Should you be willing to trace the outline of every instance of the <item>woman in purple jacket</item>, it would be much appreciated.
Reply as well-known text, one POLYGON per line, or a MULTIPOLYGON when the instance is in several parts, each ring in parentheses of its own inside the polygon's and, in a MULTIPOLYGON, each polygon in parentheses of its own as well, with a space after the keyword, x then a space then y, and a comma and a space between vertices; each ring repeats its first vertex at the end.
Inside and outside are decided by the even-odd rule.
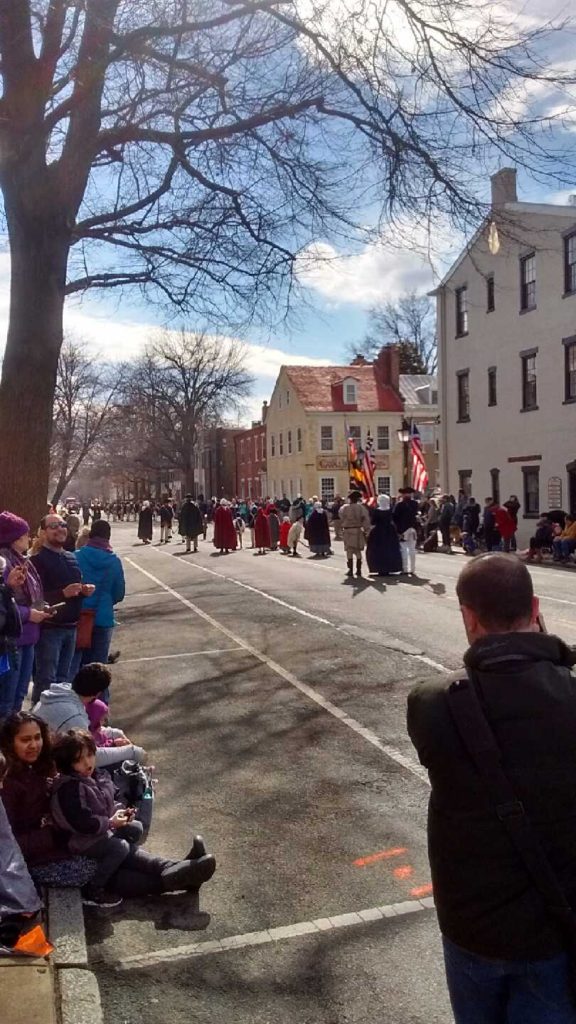
POLYGON ((0 554, 6 561, 4 576, 6 580, 12 569, 19 567, 23 570, 23 583, 12 589, 18 608, 23 627, 21 636, 17 639, 13 665, 10 671, 0 677, 0 720, 20 711, 31 679, 34 659, 34 649, 40 635, 40 625, 48 616, 45 606, 41 581, 35 568, 26 556, 30 542, 29 525, 25 520, 8 511, 3 511, 0 515, 0 554))

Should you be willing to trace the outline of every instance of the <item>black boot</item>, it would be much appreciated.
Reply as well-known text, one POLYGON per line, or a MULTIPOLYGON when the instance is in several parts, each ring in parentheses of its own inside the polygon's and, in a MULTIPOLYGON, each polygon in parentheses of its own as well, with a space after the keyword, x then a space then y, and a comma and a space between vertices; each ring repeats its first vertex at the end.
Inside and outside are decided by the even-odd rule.
POLYGON ((357 578, 362 576, 361 565, 362 567, 362 562, 361 558, 357 558, 357 563, 356 574, 357 578))
POLYGON ((348 569, 347 574, 346 574, 348 578, 352 578, 353 576, 353 559, 348 559, 347 562, 348 569))
POLYGON ((210 879, 214 873, 216 866, 214 855, 207 855, 195 861, 184 860, 164 870, 160 879, 162 892, 170 892, 186 890, 198 890, 202 884, 210 879))
POLYGON ((193 837, 193 843, 191 848, 185 859, 190 861, 194 861, 199 859, 207 854, 207 851, 204 839, 200 834, 193 837))

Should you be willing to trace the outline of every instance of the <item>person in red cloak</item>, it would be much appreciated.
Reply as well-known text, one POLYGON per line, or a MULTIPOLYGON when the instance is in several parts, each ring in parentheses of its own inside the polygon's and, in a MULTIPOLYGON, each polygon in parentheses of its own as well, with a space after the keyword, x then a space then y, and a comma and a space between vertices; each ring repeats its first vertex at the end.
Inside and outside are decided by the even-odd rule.
POLYGON ((223 498, 215 511, 214 516, 214 535, 213 542, 215 547, 222 553, 229 553, 230 550, 236 550, 237 544, 237 537, 231 509, 228 502, 223 498))
POLYGON ((271 543, 269 522, 263 508, 260 506, 255 521, 255 545, 258 549, 258 554, 265 554, 265 548, 270 548, 271 543))

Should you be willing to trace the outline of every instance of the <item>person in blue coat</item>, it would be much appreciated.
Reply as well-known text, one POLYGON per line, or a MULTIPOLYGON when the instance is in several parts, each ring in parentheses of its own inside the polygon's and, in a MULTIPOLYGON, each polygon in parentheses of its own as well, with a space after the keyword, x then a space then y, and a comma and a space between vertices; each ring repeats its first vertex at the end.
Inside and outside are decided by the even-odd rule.
POLYGON ((95 612, 91 647, 76 652, 71 675, 71 680, 82 665, 97 662, 107 664, 115 624, 114 607, 125 598, 125 581, 121 559, 114 553, 110 544, 111 528, 109 523, 103 520, 98 520, 92 524, 87 544, 76 552, 76 557, 81 570, 84 582, 94 584, 96 589, 90 597, 83 599, 82 609, 91 609, 95 612))

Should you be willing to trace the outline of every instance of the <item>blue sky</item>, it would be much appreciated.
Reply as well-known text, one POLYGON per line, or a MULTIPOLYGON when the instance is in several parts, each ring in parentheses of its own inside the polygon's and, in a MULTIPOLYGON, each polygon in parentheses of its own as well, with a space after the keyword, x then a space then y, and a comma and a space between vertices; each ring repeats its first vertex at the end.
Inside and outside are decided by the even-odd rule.
MULTIPOLYGON (((465 240, 447 224, 437 225, 432 243, 422 225, 416 220, 385 230, 381 246, 371 245, 346 253, 346 244, 340 240, 336 249, 328 238, 316 238, 316 254, 321 258, 315 266, 308 261, 300 266, 300 281, 303 287, 302 300, 296 303, 293 321, 267 334, 255 328, 246 335, 248 365, 256 379, 253 400, 245 412, 244 421, 257 414, 263 399, 269 398, 282 362, 345 362, 348 345, 360 343, 366 330, 368 309, 376 303, 396 299, 409 290, 426 291, 440 278, 465 240)), ((137 356, 155 328, 161 326, 166 314, 154 301, 146 302, 136 293, 89 293, 81 300, 75 297, 66 308, 66 329, 86 339, 107 361, 137 356)), ((576 86, 560 95, 544 83, 530 83, 524 97, 505 97, 506 112, 511 118, 563 110, 569 105, 576 110, 576 86)), ((572 15, 573 0, 489 0, 489 9, 529 24, 572 15)), ((559 33, 544 56, 546 65, 569 64, 576 71, 573 32, 559 33)), ((565 202, 569 191, 556 192, 519 174, 519 198, 528 201, 565 202)), ((9 258, 0 248, 0 340, 5 334, 8 312, 9 258)), ((576 118, 572 117, 555 137, 576 144, 576 118)), ((489 200, 489 178, 486 171, 480 199, 489 200)), ((187 322, 189 329, 202 329, 206 324, 187 322)), ((175 319, 170 326, 180 327, 180 319, 175 319)), ((576 159, 573 188, 576 193, 576 159)), ((307 0, 298 0, 305 7, 307 0)))

